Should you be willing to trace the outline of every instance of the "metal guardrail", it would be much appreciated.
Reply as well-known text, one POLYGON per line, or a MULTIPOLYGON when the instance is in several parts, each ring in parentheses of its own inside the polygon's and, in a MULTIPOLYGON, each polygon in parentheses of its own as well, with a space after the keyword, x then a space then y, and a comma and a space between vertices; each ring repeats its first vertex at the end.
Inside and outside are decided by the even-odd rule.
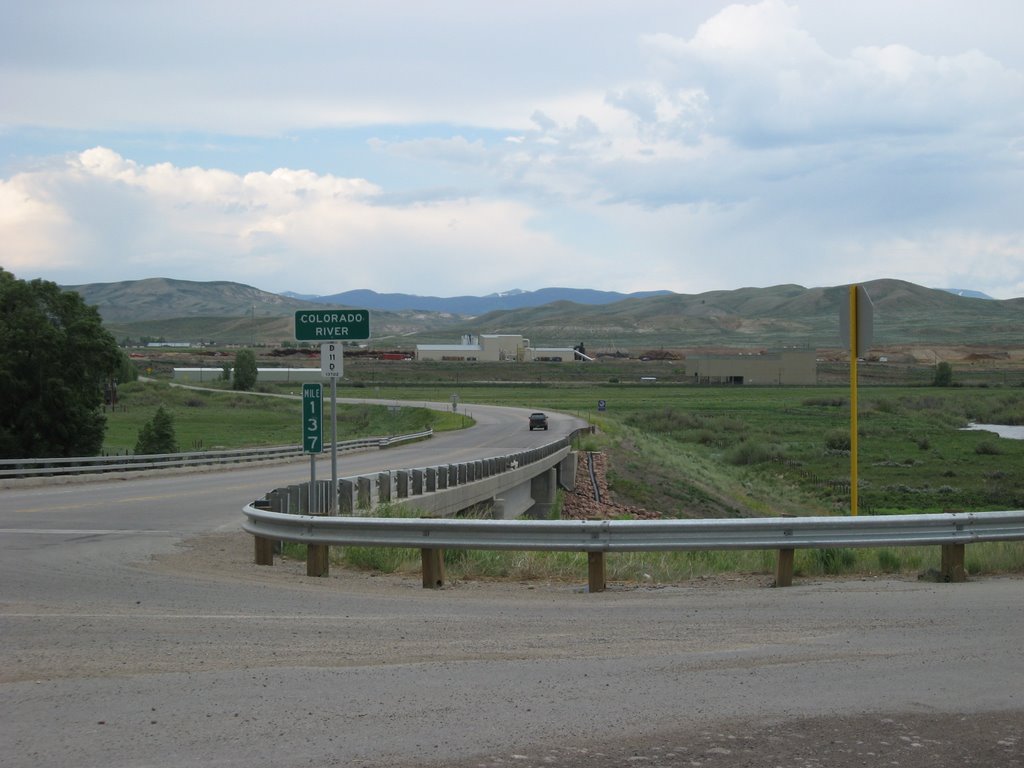
MULTIPOLYGON (((145 454, 125 456, 110 456, 0 460, 0 478, 12 478, 42 476, 53 476, 139 470, 175 468, 295 458, 305 455, 300 445, 249 449, 204 451, 167 454, 145 454)), ((404 442, 428 438, 433 435, 433 429, 405 435, 365 438, 338 443, 338 450, 344 452, 384 448, 404 442)), ((332 444, 327 444, 324 452, 329 452, 332 444)))
POLYGON ((612 520, 590 521, 562 520, 483 520, 318 516, 282 514, 247 506, 244 511, 248 519, 244 527, 250 533, 276 539, 311 544, 377 546, 460 549, 608 552, 645 551, 760 550, 787 548, 907 546, 1024 539, 1024 511, 859 517, 756 518, 709 520, 612 520))
POLYGON ((779 550, 776 585, 787 586, 792 582, 793 551, 798 548, 860 547, 941 545, 943 549, 943 573, 949 581, 964 580, 963 545, 974 542, 1024 540, 1024 511, 852 517, 762 518, 710 520, 608 521, 521 521, 347 517, 324 517, 282 514, 260 509, 250 504, 244 510, 247 520, 242 527, 258 539, 291 541, 313 545, 353 545, 418 548, 423 551, 424 587, 443 584, 443 561, 438 553, 446 549, 577 551, 589 553, 590 591, 604 590, 604 553, 636 551, 779 550))

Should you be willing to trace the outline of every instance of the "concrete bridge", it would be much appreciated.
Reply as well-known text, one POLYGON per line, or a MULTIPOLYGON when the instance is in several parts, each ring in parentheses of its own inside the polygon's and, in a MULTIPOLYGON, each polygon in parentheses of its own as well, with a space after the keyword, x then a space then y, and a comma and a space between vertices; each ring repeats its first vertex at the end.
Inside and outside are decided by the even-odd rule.
POLYGON ((576 455, 572 450, 572 440, 580 431, 539 447, 511 454, 462 462, 397 469, 339 479, 336 498, 332 492, 330 479, 272 490, 257 505, 277 512, 294 514, 371 515, 382 505, 413 510, 427 517, 451 517, 482 503, 491 502, 494 519, 512 519, 522 516, 543 520, 551 515, 558 487, 571 491, 575 485, 576 455))

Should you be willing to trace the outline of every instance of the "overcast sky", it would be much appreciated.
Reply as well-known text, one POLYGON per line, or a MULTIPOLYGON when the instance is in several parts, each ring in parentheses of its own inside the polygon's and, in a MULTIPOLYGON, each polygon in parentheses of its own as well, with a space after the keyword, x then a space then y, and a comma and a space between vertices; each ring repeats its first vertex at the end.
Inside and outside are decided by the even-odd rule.
POLYGON ((976 289, 998 298, 1024 296, 1024 7, 1016 0, 771 0, 733 4, 708 0, 587 0, 277 1, 0 0, 0 265, 17 276, 72 284, 158 277, 236 281, 268 290, 326 294, 356 288, 446 296, 565 285, 623 291, 665 289, 684 293, 788 283, 823 287, 892 276, 927 286, 976 289))

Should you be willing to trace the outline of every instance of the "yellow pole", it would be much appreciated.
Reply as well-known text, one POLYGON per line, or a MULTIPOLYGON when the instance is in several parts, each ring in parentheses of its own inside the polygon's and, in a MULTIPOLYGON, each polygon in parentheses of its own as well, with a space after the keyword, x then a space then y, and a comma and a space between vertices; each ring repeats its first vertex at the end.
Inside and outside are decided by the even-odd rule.
POLYGON ((849 292, 850 358, 850 383, 851 391, 850 408, 851 414, 850 419, 851 437, 850 441, 851 477, 851 515, 856 516, 858 512, 858 370, 857 349, 858 345, 857 332, 857 285, 849 285, 849 292))

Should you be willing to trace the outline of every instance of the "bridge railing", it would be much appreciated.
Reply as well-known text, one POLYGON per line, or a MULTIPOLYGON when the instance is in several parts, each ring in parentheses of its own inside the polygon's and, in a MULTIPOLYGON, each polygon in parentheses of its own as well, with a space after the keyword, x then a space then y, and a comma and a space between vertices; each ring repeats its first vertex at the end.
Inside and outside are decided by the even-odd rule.
MULTIPOLYGON (((139 454, 135 455, 56 458, 10 459, 0 460, 0 478, 14 478, 40 476, 50 476, 160 469, 296 458, 304 455, 301 445, 284 446, 248 449, 199 451, 165 454, 139 454)), ((347 452, 384 448, 404 442, 428 438, 433 435, 433 429, 405 435, 365 438, 338 443, 338 451, 347 452)), ((324 451, 330 451, 331 444, 327 444, 324 451)))

